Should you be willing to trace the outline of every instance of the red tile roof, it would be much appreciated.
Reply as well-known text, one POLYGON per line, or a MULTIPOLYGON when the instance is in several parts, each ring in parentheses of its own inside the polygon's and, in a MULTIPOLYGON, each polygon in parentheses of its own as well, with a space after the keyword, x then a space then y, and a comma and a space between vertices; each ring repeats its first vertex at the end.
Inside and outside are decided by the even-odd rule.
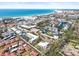
POLYGON ((11 53, 10 56, 16 56, 16 54, 15 53, 11 53))
POLYGON ((9 53, 5 52, 7 53, 4 53, 4 56, 9 56, 9 53))
POLYGON ((38 54, 38 52, 34 51, 33 50, 30 54, 32 55, 30 56, 37 56, 38 54))
POLYGON ((0 56, 16 56, 16 54, 14 53, 9 53, 7 52, 3 54, 0 54, 0 56))

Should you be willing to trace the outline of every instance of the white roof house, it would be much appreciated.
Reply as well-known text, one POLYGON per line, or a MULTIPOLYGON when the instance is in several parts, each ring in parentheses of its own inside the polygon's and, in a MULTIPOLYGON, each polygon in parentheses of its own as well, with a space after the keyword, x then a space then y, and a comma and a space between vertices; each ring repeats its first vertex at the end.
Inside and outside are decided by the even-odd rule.
POLYGON ((11 46, 12 48, 18 46, 18 44, 13 45, 11 46))
POLYGON ((28 29, 36 27, 36 25, 30 26, 25 25, 21 25, 21 27, 28 29))
POLYGON ((16 28, 12 27, 11 29, 15 31, 18 30, 16 28))
POLYGON ((39 31, 39 29, 33 28, 32 27, 31 32, 35 32, 35 33, 39 31))
POLYGON ((38 36, 34 35, 30 33, 27 33, 27 35, 30 39, 29 42, 32 43, 33 41, 38 39, 38 36))
POLYGON ((17 48, 12 49, 10 52, 13 52, 19 49, 17 48))
POLYGON ((42 48, 46 49, 47 48, 49 43, 47 42, 39 42, 38 45, 42 48))
POLYGON ((10 28, 18 34, 21 34, 21 31, 13 27, 14 28, 10 28))
POLYGON ((64 25, 66 26, 62 29, 66 30, 70 27, 68 25, 64 25))
POLYGON ((58 39, 60 37, 56 35, 53 36, 54 39, 58 39))

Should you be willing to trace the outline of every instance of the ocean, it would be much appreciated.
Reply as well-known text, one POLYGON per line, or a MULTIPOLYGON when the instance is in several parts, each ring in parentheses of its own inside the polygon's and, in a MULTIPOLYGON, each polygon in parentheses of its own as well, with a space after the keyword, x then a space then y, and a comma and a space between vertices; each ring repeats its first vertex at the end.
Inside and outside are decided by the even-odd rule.
POLYGON ((0 9, 0 17, 11 17, 24 16, 31 16, 35 15, 46 14, 55 12, 55 10, 51 9, 0 9))

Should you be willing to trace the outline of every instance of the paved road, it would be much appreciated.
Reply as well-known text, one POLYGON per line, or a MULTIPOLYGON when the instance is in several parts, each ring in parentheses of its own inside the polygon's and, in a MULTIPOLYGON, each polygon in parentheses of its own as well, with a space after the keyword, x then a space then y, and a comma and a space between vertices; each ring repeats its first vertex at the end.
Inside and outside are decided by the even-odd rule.
POLYGON ((30 46, 37 51, 42 55, 44 55, 44 54, 32 45, 20 36, 18 36, 30 46))

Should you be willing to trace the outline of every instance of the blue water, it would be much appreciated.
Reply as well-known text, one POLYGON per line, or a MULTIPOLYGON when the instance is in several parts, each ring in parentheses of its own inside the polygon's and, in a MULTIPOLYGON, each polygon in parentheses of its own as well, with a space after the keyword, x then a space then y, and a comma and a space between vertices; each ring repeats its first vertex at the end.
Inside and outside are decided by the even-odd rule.
POLYGON ((38 15, 43 14, 52 13, 56 11, 52 9, 0 9, 0 17, 4 17, 17 16, 27 16, 38 15))

